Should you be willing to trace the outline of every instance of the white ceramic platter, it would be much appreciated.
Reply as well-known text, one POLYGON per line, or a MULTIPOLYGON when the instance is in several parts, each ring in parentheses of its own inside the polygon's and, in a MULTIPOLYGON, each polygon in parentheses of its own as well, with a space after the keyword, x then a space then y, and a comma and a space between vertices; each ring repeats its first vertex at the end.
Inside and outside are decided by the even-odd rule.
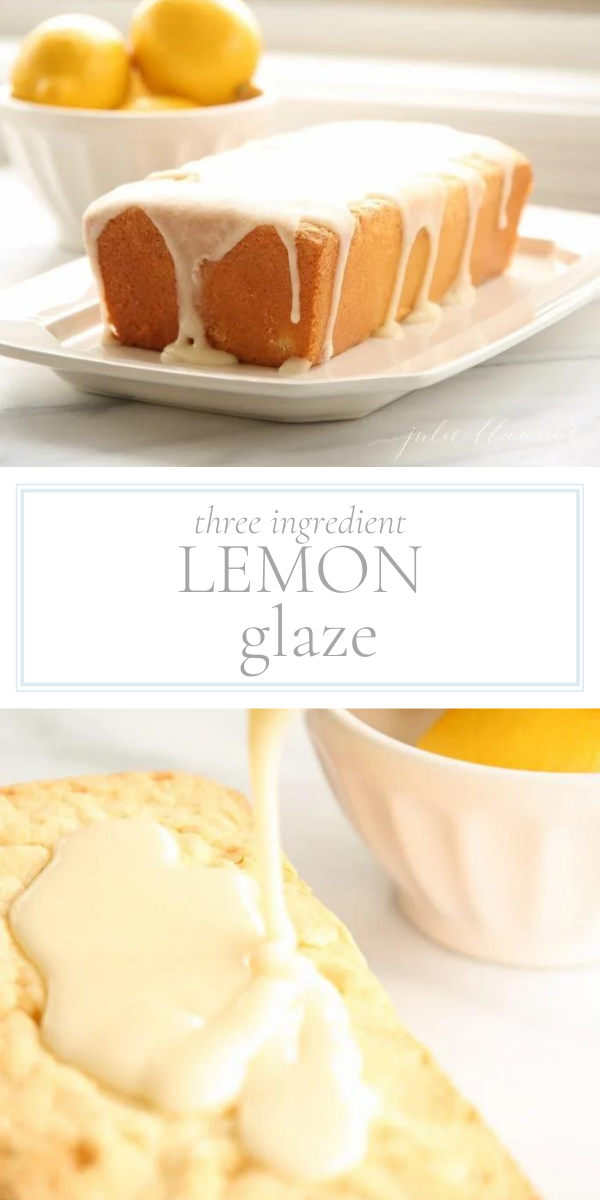
POLYGON ((471 305, 445 308, 436 324, 406 326, 401 340, 372 339, 301 376, 286 376, 273 369, 240 366, 216 369, 163 365, 156 353, 103 344, 99 305, 87 261, 81 258, 0 294, 0 353, 50 367, 60 377, 84 391, 241 416, 291 422, 348 419, 366 415, 413 390, 431 385, 480 363, 556 322, 600 293, 600 215, 530 206, 524 216, 518 249, 508 274, 479 288, 471 305))

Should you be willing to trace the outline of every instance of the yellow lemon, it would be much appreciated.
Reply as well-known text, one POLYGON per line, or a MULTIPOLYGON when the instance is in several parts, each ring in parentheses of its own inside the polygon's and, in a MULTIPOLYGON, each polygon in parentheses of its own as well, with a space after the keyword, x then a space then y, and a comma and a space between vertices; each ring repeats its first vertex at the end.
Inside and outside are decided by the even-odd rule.
POLYGON ((121 109, 143 113, 148 113, 161 110, 198 108, 196 101, 188 100, 180 96, 146 94, 134 97, 123 105, 121 109))
POLYGON ((96 109, 116 108, 125 98, 129 75, 129 60, 124 40, 116 28, 102 19, 78 14, 69 14, 49 19, 36 27, 23 40, 11 73, 12 94, 19 99, 50 105, 96 109))
POLYGON ((136 66, 132 64, 129 70, 127 89, 121 107, 128 107, 136 100, 141 97, 145 97, 152 94, 147 87, 139 70, 136 66))
POLYGON ((131 34, 134 56, 148 86, 154 93, 187 96, 202 105, 214 105, 228 102, 234 99, 239 88, 250 80, 259 58, 261 47, 260 29, 256 19, 243 0, 142 0, 133 13, 131 34))
POLYGON ((156 95, 150 92, 137 68, 133 65, 130 71, 127 91, 123 102, 120 106, 120 109, 142 113, 164 110, 197 107, 196 102, 182 96, 164 95, 156 95))
POLYGON ((600 772, 600 710, 491 710, 448 710, 437 720, 418 742, 419 747, 436 754, 485 765, 535 771, 566 772, 600 772))

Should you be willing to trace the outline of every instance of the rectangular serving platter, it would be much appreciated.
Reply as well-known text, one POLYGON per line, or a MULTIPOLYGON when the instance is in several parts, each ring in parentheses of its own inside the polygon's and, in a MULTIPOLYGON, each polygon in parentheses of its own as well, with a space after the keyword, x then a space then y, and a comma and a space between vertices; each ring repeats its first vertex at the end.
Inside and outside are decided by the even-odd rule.
POLYGON ((373 338, 302 375, 286 376, 273 369, 238 365, 221 369, 164 365, 156 353, 104 343, 96 287, 86 259, 78 259, 0 293, 0 354, 43 365, 81 391, 246 417, 288 422, 304 422, 349 419, 367 415, 409 392, 435 384, 479 364, 544 329, 600 294, 600 215, 532 206, 524 214, 518 248, 507 274, 478 288, 473 303, 443 308, 438 322, 404 327, 400 340, 373 338))

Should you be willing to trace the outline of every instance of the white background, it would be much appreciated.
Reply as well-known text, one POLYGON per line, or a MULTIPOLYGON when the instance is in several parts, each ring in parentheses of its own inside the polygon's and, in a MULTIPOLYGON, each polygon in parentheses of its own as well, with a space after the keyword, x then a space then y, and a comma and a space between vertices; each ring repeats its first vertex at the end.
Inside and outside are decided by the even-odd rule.
MULTIPOLYGON (((474 1101, 532 1178, 543 1200, 597 1200, 600 1195, 600 1156, 598 1150, 598 1115, 600 1108, 600 969, 535 972, 488 966, 445 952, 409 928, 399 913, 389 883, 335 804, 298 720, 284 756, 282 778, 283 839, 286 851, 318 894, 348 924, 374 970, 391 993, 403 1022, 430 1048, 458 1086, 474 1101)), ((203 772, 227 784, 247 789, 243 713, 169 711, 147 712, 117 711, 0 713, 0 784, 26 779, 99 771, 154 769, 186 769, 203 772)))
MULTIPOLYGON (((165 493, 27 493, 25 555, 25 682, 99 687, 118 682, 139 691, 157 682, 169 687, 233 685, 259 696, 271 687, 327 685, 328 693, 369 685, 376 689, 410 687, 540 685, 575 682, 576 545, 573 495, 538 493, 414 493, 351 491, 340 494, 165 493), (313 556, 340 542, 359 546, 371 564, 376 544, 384 544, 410 574, 412 566, 411 544, 420 545, 416 595, 388 566, 389 592, 375 595, 376 581, 344 596, 328 592, 316 581, 313 594, 259 594, 260 572, 248 594, 183 594, 182 543, 206 547, 202 577, 206 584, 222 574, 216 548, 225 542, 269 544, 283 574, 288 574, 299 547, 287 537, 237 535, 198 537, 194 531, 196 517, 212 500, 218 512, 252 515, 257 512, 345 514, 351 503, 377 514, 404 514, 406 533, 398 537, 317 535, 313 556), (360 645, 378 652, 371 657, 294 657, 292 631, 308 623, 321 635, 323 625, 376 628, 377 639, 360 645), (242 631, 248 626, 271 626, 265 649, 274 651, 274 604, 283 599, 287 658, 272 658, 268 670, 254 681, 241 676, 242 631)), ((169 472, 95 472, 84 477, 87 485, 167 483, 169 472)), ((4 472, 5 510, 14 505, 14 483, 50 483, 53 472, 4 472)), ((594 509, 600 494, 588 472, 585 501, 588 538, 598 541, 594 509)), ((423 472, 395 472, 387 486, 428 485, 423 472)), ((487 485, 519 486, 527 482, 524 472, 500 471, 487 485)), ((7 645, 3 695, 14 695, 14 654, 7 645)), ((557 471, 538 479, 536 486, 577 483, 568 473, 557 471)), ((205 473, 176 473, 176 484, 214 483, 205 473)), ((357 487, 342 471, 327 476, 330 485, 357 487)), ((10 614, 15 598, 8 572, 4 599, 10 614)), ((82 472, 62 472, 59 483, 82 481, 82 472)), ((6 563, 15 561, 9 545, 15 529, 8 520, 6 563)), ((594 559, 591 553, 586 588, 595 589, 594 559)), ((588 689, 594 686, 594 655, 588 662, 588 689)), ((247 479, 225 479, 221 471, 218 481, 240 487, 247 479)), ((445 477, 457 488, 462 478, 455 470, 445 477)), ((479 482, 470 471, 463 481, 473 488, 479 482)), ((247 481, 261 485, 252 471, 247 481)))

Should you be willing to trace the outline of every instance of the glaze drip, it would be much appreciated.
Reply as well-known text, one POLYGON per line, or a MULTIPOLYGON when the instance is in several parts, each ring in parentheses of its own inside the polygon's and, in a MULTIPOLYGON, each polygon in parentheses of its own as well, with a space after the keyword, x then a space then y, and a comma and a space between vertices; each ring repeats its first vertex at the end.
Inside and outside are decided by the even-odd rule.
POLYGON ((343 996, 299 948, 295 929, 287 911, 279 827, 277 771, 289 712, 265 709, 251 713, 249 747, 255 813, 257 878, 221 860, 214 864, 208 843, 190 863, 173 833, 144 815, 95 821, 74 831, 56 847, 52 860, 11 906, 11 930, 45 977, 47 996, 40 1029, 47 1047, 60 1059, 119 1090, 174 1115, 232 1114, 247 1152, 278 1173, 308 1183, 328 1179, 357 1165, 364 1156, 376 1100, 364 1081, 362 1056, 354 1037, 343 996))

